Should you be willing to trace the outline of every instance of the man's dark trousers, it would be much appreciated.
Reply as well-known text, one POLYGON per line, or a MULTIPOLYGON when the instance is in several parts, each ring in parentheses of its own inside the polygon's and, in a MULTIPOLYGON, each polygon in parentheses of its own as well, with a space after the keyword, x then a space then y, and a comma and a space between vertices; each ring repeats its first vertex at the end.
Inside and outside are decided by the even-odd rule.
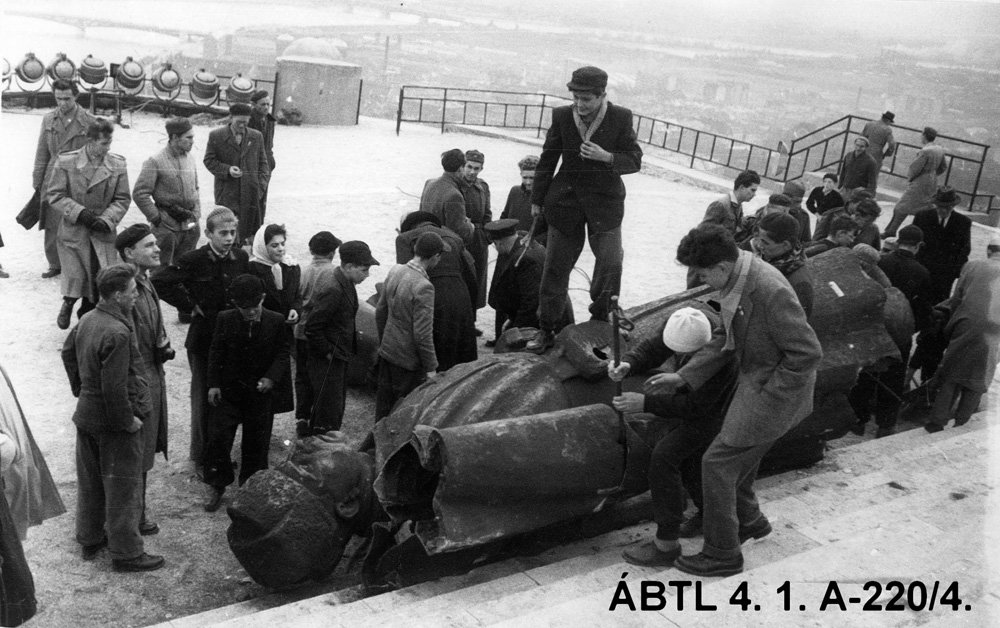
POLYGON ((682 421, 679 426, 660 439, 651 454, 648 474, 653 510, 654 521, 657 525, 656 537, 662 540, 678 540, 680 526, 683 522, 686 505, 685 487, 699 511, 703 507, 701 475, 701 458, 719 431, 705 431, 694 428, 688 421, 682 421))
POLYGON ((620 294, 621 277, 624 252, 622 246, 620 227, 606 231, 585 234, 585 221, 581 221, 568 234, 550 225, 546 249, 546 256, 540 289, 539 316, 541 329, 559 332, 558 325, 564 318, 570 276, 587 240, 595 257, 594 276, 591 280, 590 290, 591 304, 589 309, 592 319, 606 321, 611 310, 611 297, 620 294))
POLYGON ((306 367, 307 375, 312 393, 310 413, 306 418, 312 430, 321 431, 340 430, 346 406, 346 398, 348 362, 343 360, 326 358, 312 354, 307 356, 306 367))
POLYGON ((143 495, 142 472, 143 438, 141 430, 131 433, 122 431, 89 433, 77 428, 76 455, 79 498, 77 503, 76 534, 78 542, 85 546, 97 545, 104 539, 106 526, 109 550, 113 559, 123 560, 137 558, 143 554, 143 544, 139 531, 143 495))
POLYGON ((403 398, 422 383, 426 377, 425 373, 406 369, 380 357, 378 369, 378 378, 376 398, 376 422, 390 414, 397 401, 403 398))
POLYGON ((717 517, 704 516, 703 520, 704 542, 702 553, 719 560, 730 560, 742 555, 738 529, 755 525, 762 516, 753 488, 760 462, 776 441, 771 441, 748 447, 737 447, 725 445, 718 436, 710 445, 702 460, 702 469, 704 513, 717 513, 717 517))
POLYGON ((268 454, 273 422, 271 410, 271 395, 247 391, 244 401, 239 404, 223 400, 211 412, 209 423, 209 438, 207 442, 204 474, 206 483, 218 489, 224 489, 234 481, 233 467, 230 457, 238 425, 243 425, 239 482, 241 487, 253 473, 268 468, 268 454))

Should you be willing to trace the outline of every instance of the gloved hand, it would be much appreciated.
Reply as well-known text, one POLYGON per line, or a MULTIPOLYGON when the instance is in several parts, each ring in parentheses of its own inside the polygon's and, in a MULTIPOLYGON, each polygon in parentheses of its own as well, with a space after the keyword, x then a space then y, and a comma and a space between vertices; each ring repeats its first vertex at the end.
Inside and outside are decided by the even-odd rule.
POLYGON ((84 209, 80 211, 77 217, 77 223, 81 224, 89 229, 93 229, 94 224, 98 221, 96 216, 89 210, 84 209))
POLYGON ((95 218, 94 222, 89 228, 93 231, 99 233, 111 233, 112 229, 107 223, 102 220, 95 218))

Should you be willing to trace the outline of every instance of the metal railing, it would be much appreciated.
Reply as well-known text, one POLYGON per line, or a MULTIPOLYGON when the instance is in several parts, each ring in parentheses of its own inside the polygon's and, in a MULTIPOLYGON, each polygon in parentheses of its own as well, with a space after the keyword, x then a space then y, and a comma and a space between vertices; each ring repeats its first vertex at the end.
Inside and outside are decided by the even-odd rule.
MULTIPOLYGON (((640 143, 685 156, 688 167, 693 168, 698 161, 737 171, 754 169, 765 179, 780 183, 801 178, 807 173, 837 168, 869 118, 847 115, 793 141, 790 147, 776 149, 644 115, 633 113, 633 124, 640 143)), ((551 124, 551 109, 571 102, 568 98, 540 93, 406 85, 400 89, 396 125, 397 136, 404 121, 439 125, 443 133, 448 124, 535 130, 537 138, 551 124)), ((1000 208, 993 206, 994 195, 979 193, 988 145, 939 134, 936 142, 946 149, 947 169, 943 181, 965 197, 971 210, 988 212, 1000 208)), ((882 174, 906 181, 906 169, 920 148, 920 129, 893 125, 897 143, 897 151, 883 163, 882 174)))

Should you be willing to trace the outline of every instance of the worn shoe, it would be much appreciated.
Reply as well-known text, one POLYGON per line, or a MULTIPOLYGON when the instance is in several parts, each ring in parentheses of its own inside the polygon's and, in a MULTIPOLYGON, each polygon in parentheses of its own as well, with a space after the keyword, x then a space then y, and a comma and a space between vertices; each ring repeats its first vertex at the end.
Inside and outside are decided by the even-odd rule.
POLYGON ((296 422, 295 429, 297 437, 304 438, 311 435, 311 429, 307 420, 303 419, 297 419, 296 422))
POLYGON ((221 505, 225 491, 225 489, 220 489, 212 488, 209 496, 203 507, 206 512, 214 512, 218 510, 221 505))
POLYGON ((144 553, 137 557, 132 559, 113 559, 113 569, 118 572, 132 572, 151 571, 161 568, 165 563, 164 557, 160 556, 144 553))
POLYGON ((956 418, 954 422, 954 427, 959 427, 964 425, 970 421, 971 417, 971 416, 967 417, 961 418, 956 418))
POLYGON ((681 556, 681 549, 679 545, 672 551, 666 552, 662 551, 656 546, 655 541, 650 540, 635 547, 627 549, 622 552, 622 556, 626 562, 637 566, 654 567, 669 567, 673 565, 675 560, 681 556))
POLYGON ((108 546, 108 540, 106 536, 99 542, 92 545, 84 545, 82 548, 82 559, 86 561, 94 560, 100 552, 100 551, 108 546))
POLYGON ((70 325, 73 307, 74 303, 69 301, 64 301, 57 317, 57 325, 59 329, 66 330, 70 325))
POLYGON ((703 533, 703 521, 701 513, 699 513, 686 520, 679 526, 679 536, 682 538, 691 538, 701 536, 703 533))
POLYGON ((158 526, 155 522, 149 521, 145 521, 140 523, 139 530, 141 536, 147 536, 156 535, 160 530, 158 526))
POLYGON ((931 422, 924 425, 924 429, 929 433, 935 433, 943 431, 944 427, 935 423, 931 422))
POLYGON ((761 516, 755 524, 748 526, 740 526, 738 533, 741 545, 751 539, 760 539, 766 537, 772 532, 772 528, 766 517, 761 516))
POLYGON ((674 566, 681 571, 695 576, 708 577, 731 576, 742 572, 744 560, 741 555, 731 559, 718 559, 708 556, 703 553, 689 556, 681 556, 674 562, 674 566))
POLYGON ((61 274, 61 268, 51 268, 41 274, 41 277, 44 279, 52 278, 57 276, 61 274))
POLYGON ((527 343, 525 346, 525 350, 533 353, 540 354, 554 345, 555 334, 549 330, 539 330, 527 343))

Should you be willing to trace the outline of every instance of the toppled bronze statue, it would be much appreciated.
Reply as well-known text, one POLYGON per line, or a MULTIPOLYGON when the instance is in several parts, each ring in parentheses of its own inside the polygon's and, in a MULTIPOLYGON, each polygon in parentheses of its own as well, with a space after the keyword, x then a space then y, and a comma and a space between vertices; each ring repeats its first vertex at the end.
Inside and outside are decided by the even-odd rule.
MULTIPOLYGON (((257 473, 238 491, 228 511, 233 522, 227 534, 233 551, 251 577, 265 586, 279 588, 326 576, 335 568, 352 536, 373 536, 364 574, 373 582, 385 578, 378 562, 401 529, 426 558, 467 550, 567 522, 575 522, 647 490, 646 477, 651 449, 670 422, 643 414, 628 417, 623 444, 617 415, 609 405, 615 385, 606 378, 605 362, 611 351, 612 326, 599 321, 564 328, 548 354, 500 353, 454 367, 411 392, 373 431, 374 450, 355 451, 337 435, 311 437, 298 442, 288 460, 274 469, 257 473)), ((805 466, 821 459, 825 441, 843 435, 854 419, 846 397, 860 370, 900 356, 895 340, 912 334, 912 313, 898 291, 885 289, 864 274, 856 258, 846 249, 814 258, 815 304, 810 320, 825 350, 816 385, 814 413, 776 443, 762 464, 762 472, 805 466)), ((659 331, 671 313, 681 307, 711 308, 711 292, 701 287, 628 310, 635 327, 628 342, 637 342, 659 331)), ((639 390, 644 377, 626 378, 625 390, 639 390)), ((519 330, 510 330, 501 346, 518 343, 519 330)))

